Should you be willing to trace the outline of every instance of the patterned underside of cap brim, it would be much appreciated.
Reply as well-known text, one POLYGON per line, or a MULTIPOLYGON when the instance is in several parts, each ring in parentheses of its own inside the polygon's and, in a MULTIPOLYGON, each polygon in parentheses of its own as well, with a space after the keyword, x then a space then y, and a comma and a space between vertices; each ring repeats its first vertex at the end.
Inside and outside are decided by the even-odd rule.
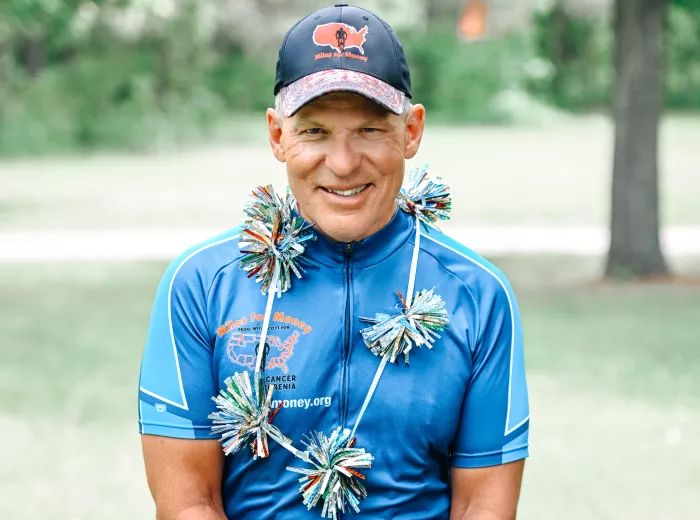
POLYGON ((402 114, 406 97, 404 93, 384 82, 366 74, 348 70, 327 70, 312 74, 300 79, 284 88, 280 92, 281 109, 285 117, 290 117, 309 102, 328 93, 344 91, 357 93, 374 101, 397 115, 402 114))

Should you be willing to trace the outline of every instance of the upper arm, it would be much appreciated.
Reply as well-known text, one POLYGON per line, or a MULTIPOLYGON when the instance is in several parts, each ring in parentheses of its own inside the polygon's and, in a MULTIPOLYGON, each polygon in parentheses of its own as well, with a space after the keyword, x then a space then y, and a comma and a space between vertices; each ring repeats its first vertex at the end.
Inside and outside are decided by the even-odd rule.
POLYGON ((212 518, 225 518, 221 497, 221 485, 224 456, 219 442, 215 440, 193 440, 169 438, 160 436, 142 435, 142 446, 148 484, 156 505, 158 519, 174 519, 181 518, 183 513, 201 508, 200 512, 193 514, 191 518, 207 519, 212 518))
POLYGON ((173 262, 166 271, 158 288, 152 311, 149 329, 141 366, 139 396, 139 420, 141 433, 188 439, 211 439, 211 421, 206 417, 216 408, 211 399, 217 392, 213 366, 213 346, 208 327, 207 292, 210 284, 198 270, 195 263, 186 259, 173 262))
POLYGON ((524 459, 503 465, 479 468, 452 468, 452 475, 451 482, 452 488, 450 520, 515 520, 524 465, 524 459))
POLYGON ((476 468, 506 464, 528 456, 529 416, 528 394, 525 373, 522 329, 517 300, 506 278, 494 268, 490 276, 482 281, 477 299, 478 305, 479 330, 472 353, 473 370, 467 388, 454 444, 452 465, 461 468, 476 468))

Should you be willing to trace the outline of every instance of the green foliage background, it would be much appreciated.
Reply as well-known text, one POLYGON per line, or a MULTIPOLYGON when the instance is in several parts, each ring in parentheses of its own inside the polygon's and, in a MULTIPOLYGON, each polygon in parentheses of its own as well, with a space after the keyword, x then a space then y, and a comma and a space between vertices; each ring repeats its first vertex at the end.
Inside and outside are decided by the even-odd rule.
MULTIPOLYGON (((551 64, 550 73, 542 77, 529 79, 526 83, 528 90, 544 100, 562 108, 581 111, 607 107, 611 101, 613 75, 612 62, 613 36, 610 24, 603 21, 580 20, 567 17, 556 8, 536 16, 534 24, 534 53, 551 64)), ((666 106, 670 109, 685 110, 700 110, 700 2, 696 0, 676 0, 668 9, 666 106)))
MULTIPOLYGON (((168 20, 156 20, 151 29, 131 38, 116 32, 107 14, 99 14, 89 30, 77 31, 74 23, 82 1, 10 0, 0 3, 0 155, 33 155, 66 151, 104 149, 133 150, 210 138, 231 127, 240 113, 259 112, 271 105, 276 49, 266 49, 252 56, 233 39, 223 31, 202 32, 197 23, 193 4, 168 20)), ((513 115, 496 102, 503 92, 520 92, 555 107, 578 111, 605 109, 610 104, 612 76, 611 60, 613 40, 609 22, 571 19, 555 9, 537 15, 530 30, 505 37, 465 45, 456 35, 453 24, 399 34, 412 66, 415 100, 423 102, 437 120, 460 123, 508 123, 513 115)), ((700 109, 700 5, 688 0, 674 4, 669 11, 667 106, 673 109, 700 109)), ((94 3, 101 13, 124 5, 127 0, 102 0, 94 3)))

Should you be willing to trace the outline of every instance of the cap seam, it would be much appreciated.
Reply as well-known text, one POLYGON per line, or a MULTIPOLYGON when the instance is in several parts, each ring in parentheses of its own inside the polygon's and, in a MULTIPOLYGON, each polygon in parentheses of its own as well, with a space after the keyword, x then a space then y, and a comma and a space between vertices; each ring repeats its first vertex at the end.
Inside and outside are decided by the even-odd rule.
MULTIPOLYGON (((340 5, 340 12, 339 23, 342 24, 344 23, 343 19, 344 11, 344 7, 340 5)), ((341 51, 340 56, 340 62, 341 68, 343 68, 344 70, 345 62, 343 57, 343 53, 341 51)))

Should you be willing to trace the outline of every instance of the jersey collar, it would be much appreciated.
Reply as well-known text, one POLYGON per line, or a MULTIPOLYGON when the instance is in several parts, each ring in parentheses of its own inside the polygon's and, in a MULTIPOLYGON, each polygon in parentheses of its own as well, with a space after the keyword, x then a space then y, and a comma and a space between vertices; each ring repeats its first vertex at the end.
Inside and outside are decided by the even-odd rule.
POLYGON ((379 263, 390 256, 406 243, 414 231, 414 219, 398 208, 389 223, 377 232, 360 241, 348 243, 333 241, 315 229, 317 240, 309 243, 307 254, 313 260, 324 265, 333 267, 342 266, 350 259, 355 267, 365 267, 379 263))

